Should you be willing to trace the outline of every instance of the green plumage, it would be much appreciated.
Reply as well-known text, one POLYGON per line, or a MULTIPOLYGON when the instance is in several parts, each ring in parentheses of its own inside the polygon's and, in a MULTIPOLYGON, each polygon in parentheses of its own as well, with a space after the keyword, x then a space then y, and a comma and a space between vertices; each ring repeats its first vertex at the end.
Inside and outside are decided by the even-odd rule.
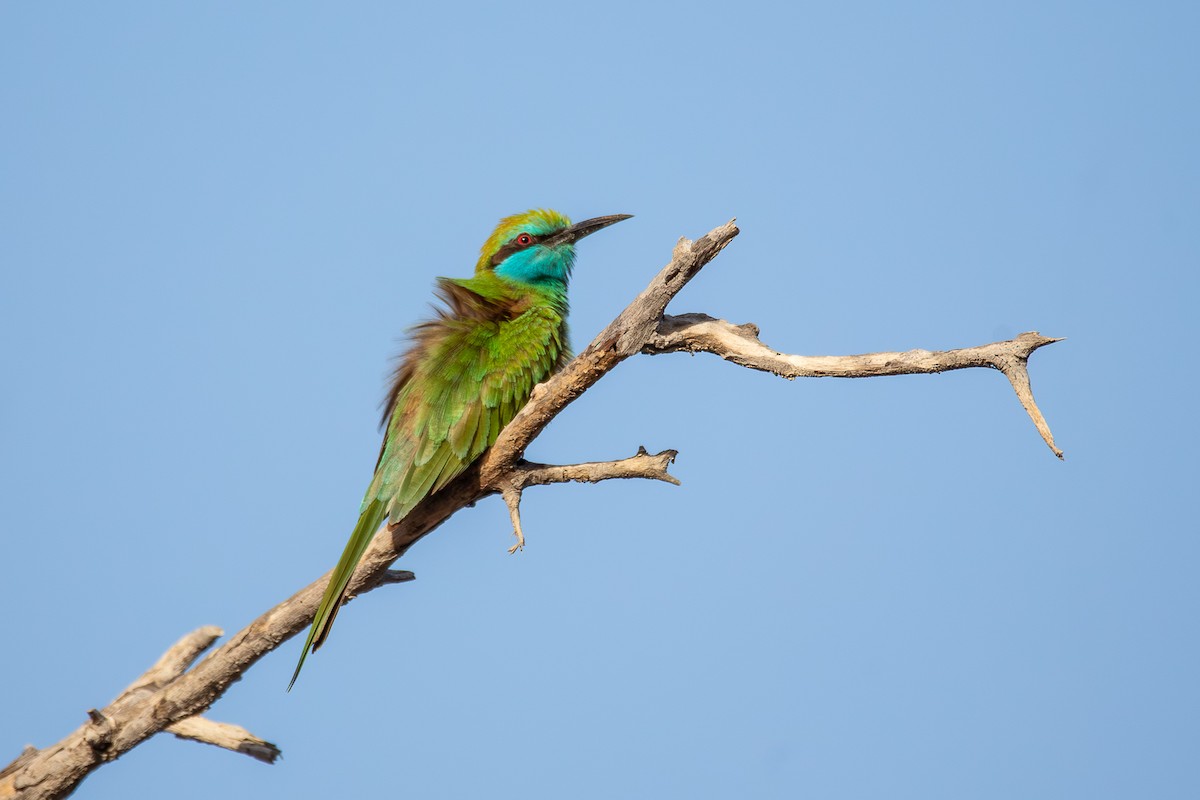
POLYGON ((360 509, 360 516, 321 600, 289 689, 294 683, 308 653, 324 644, 358 563, 384 520, 400 521, 424 498, 444 487, 483 454, 526 402, 534 386, 547 378, 568 359, 566 290, 574 259, 574 241, 627 216, 601 217, 575 225, 557 212, 537 210, 503 219, 484 246, 473 279, 438 279, 439 293, 447 308, 413 330, 413 343, 395 372, 385 411, 386 432, 375 472, 360 509))

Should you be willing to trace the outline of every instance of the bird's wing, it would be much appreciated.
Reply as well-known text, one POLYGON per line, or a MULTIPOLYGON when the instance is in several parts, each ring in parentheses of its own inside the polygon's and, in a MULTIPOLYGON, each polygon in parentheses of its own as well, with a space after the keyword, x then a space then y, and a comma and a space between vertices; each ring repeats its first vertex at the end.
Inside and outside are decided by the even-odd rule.
POLYGON ((359 562, 381 524, 388 518, 398 522, 424 498, 458 476, 495 441, 498 435, 528 399, 534 385, 549 376, 565 352, 565 331, 561 317, 545 306, 532 306, 511 319, 489 320, 442 317, 421 327, 417 343, 399 367, 391 394, 391 414, 382 451, 355 528, 331 577, 319 606, 292 679, 293 685, 311 648, 315 651, 326 639, 359 562))
POLYGON ((392 520, 403 518, 423 497, 442 488, 481 455, 526 402, 535 384, 549 376, 564 348, 560 318, 550 310, 536 306, 511 319, 495 321, 447 320, 445 334, 426 345, 423 359, 415 365, 407 382, 397 393, 380 462, 363 505, 377 499, 386 503, 392 520))

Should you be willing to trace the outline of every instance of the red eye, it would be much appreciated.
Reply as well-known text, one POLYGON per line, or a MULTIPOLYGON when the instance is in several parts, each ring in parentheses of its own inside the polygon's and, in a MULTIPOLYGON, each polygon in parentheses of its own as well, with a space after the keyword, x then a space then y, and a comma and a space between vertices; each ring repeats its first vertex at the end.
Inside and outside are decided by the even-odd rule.
POLYGON ((533 242, 533 238, 530 234, 526 233, 520 233, 516 238, 516 243, 521 246, 528 246, 533 242))

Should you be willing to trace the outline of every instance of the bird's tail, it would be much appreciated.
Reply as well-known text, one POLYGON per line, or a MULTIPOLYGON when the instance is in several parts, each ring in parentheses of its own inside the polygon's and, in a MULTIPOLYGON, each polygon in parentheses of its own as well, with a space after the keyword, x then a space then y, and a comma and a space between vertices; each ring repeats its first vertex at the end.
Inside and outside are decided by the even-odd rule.
POLYGON ((348 585, 360 560, 376 531, 388 515, 386 505, 378 499, 374 499, 362 511, 356 526, 331 576, 318 608, 294 673, 288 687, 288 692, 292 688, 310 650, 315 652, 325 641, 344 599, 348 585))

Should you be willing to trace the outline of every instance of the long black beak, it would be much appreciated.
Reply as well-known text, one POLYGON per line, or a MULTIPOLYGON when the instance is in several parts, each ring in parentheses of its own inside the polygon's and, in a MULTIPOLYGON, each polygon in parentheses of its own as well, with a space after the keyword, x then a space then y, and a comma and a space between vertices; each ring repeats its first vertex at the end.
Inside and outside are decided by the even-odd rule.
POLYGON ((570 227, 551 236, 541 242, 543 246, 553 246, 573 243, 604 228, 632 217, 628 214, 618 214, 593 218, 576 223, 570 227))

